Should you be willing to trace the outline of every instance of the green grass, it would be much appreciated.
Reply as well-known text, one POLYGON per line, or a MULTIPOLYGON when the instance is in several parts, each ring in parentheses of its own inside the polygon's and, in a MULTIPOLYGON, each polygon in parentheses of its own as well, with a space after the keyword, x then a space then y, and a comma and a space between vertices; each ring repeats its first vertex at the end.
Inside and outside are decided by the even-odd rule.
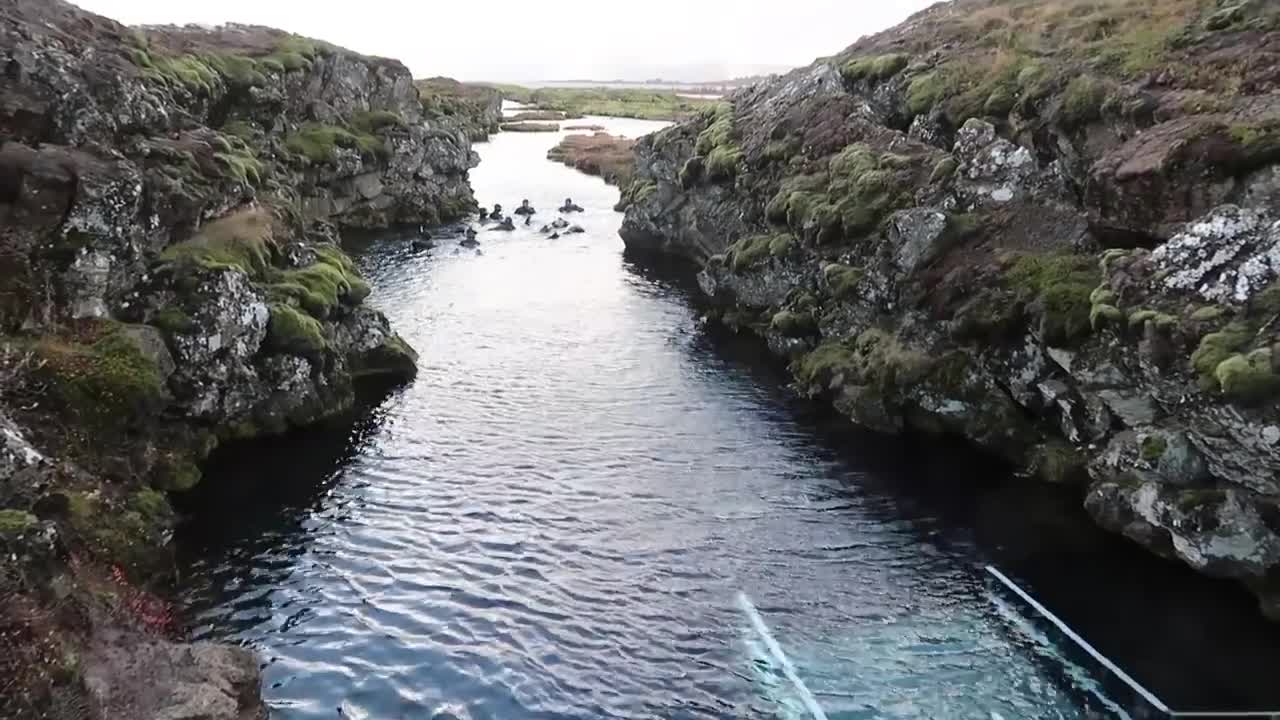
POLYGON ((534 106, 538 109, 559 111, 571 116, 589 115, 672 121, 687 119, 715 101, 681 97, 675 91, 653 90, 633 88, 550 88, 531 89, 512 85, 493 85, 508 99, 534 106))
POLYGON ((1073 128, 1082 126, 1100 118, 1108 93, 1106 85, 1100 80, 1090 76, 1084 75, 1075 78, 1068 84, 1063 94, 1061 107, 1058 117, 1064 127, 1073 128))
POLYGON ((365 132, 355 132, 341 127, 316 123, 305 124, 286 139, 285 146, 292 154, 305 158, 313 164, 332 164, 336 162, 338 149, 355 149, 364 157, 376 157, 385 159, 389 151, 384 141, 376 136, 365 132))
POLYGON ((851 81, 859 81, 866 80, 874 82, 879 82, 890 78, 905 69, 910 59, 909 55, 895 53, 852 60, 845 64, 841 70, 844 77, 851 81))

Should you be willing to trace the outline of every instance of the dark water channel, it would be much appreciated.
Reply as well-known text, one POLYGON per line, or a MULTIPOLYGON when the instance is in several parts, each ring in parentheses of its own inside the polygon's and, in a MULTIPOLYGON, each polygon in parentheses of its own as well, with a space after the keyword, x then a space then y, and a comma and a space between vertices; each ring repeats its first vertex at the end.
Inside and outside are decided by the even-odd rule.
MULTIPOLYGON (((630 262, 617 236, 616 189, 543 159, 556 136, 505 134, 480 149, 485 161, 472 177, 481 202, 532 200, 544 221, 567 194, 585 207, 584 234, 553 241, 530 231, 481 234, 481 253, 457 249, 453 238, 431 253, 414 251, 401 235, 377 239, 361 256, 378 304, 423 356, 418 382, 375 399, 348 421, 218 456, 205 493, 190 503, 197 516, 180 534, 189 590, 185 597, 199 637, 244 642, 268 659, 266 692, 276 718, 804 718, 812 715, 739 605, 740 593, 752 600, 798 673, 830 718, 1123 718, 1126 698, 994 586, 982 566, 999 564, 1177 708, 1279 706, 1280 631, 1260 621, 1244 593, 1190 575, 1091 529, 1072 500, 1020 482, 967 453, 930 441, 886 439, 857 433, 789 397, 757 345, 702 327, 681 279, 630 262)), ((608 119, 612 130, 636 135, 653 125, 608 119)))

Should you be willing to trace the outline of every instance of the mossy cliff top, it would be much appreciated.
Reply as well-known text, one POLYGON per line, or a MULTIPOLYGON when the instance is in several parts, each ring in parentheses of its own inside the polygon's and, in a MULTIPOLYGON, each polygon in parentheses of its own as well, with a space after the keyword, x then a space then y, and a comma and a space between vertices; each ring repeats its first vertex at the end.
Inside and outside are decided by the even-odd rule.
POLYGON ((636 176, 621 234, 633 250, 679 254, 704 264, 699 283, 726 324, 763 336, 771 350, 790 361, 797 388, 872 429, 955 434, 1010 462, 1022 475, 1076 486, 1096 522, 1207 574, 1238 579, 1258 595, 1264 611, 1280 618, 1280 534, 1269 520, 1280 497, 1280 306, 1274 302, 1280 275, 1271 258, 1280 243, 1276 170, 1280 160, 1280 5, 1260 0, 953 0, 783 77, 759 83, 636 145, 636 176))

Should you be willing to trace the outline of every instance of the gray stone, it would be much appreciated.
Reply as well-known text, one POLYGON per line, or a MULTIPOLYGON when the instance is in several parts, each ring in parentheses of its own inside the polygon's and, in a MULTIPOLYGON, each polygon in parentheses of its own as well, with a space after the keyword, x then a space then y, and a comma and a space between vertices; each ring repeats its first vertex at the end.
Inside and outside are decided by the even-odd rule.
POLYGON ((890 239, 895 247, 895 260, 902 274, 909 275, 930 262, 944 249, 944 242, 947 226, 947 217, 945 213, 927 208, 916 208, 895 213, 892 218, 890 239))

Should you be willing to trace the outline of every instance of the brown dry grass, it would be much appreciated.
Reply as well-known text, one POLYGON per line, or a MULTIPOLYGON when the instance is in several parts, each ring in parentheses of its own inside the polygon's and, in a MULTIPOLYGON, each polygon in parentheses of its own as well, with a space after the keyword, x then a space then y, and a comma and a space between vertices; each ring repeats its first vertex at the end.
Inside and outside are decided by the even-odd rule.
POLYGON ((602 177, 608 183, 624 187, 630 182, 635 170, 635 162, 633 152, 635 140, 598 132, 592 135, 570 135, 548 153, 548 159, 563 163, 588 174, 602 177))

